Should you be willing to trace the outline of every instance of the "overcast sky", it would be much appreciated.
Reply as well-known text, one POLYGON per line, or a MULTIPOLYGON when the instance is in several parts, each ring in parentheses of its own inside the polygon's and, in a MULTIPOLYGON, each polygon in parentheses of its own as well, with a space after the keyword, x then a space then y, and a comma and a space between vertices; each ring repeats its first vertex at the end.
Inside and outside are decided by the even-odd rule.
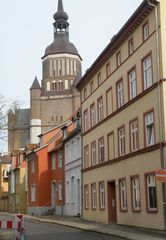
MULTIPOLYGON (((36 74, 39 80, 41 80, 41 57, 43 56, 45 49, 53 40, 53 15, 57 9, 57 4, 58 0, 0 0, 0 92, 8 99, 19 99, 22 103, 22 108, 26 108, 29 107, 29 90, 36 74)), ((63 0, 64 10, 69 14, 70 32, 70 40, 74 43, 83 59, 83 73, 93 62, 110 41, 114 34, 116 34, 136 9, 143 0, 63 0)))

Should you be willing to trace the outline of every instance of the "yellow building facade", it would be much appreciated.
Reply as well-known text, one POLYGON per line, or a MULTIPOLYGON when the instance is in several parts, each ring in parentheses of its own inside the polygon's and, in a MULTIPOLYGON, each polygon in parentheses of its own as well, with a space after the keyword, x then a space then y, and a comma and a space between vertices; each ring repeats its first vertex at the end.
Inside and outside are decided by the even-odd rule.
POLYGON ((0 211, 8 211, 8 180, 11 163, 11 160, 10 156, 6 155, 2 156, 0 156, 0 211))
POLYGON ((166 127, 166 55, 166 23, 165 19, 166 5, 166 0, 155 1, 157 0, 148 1, 144 0, 138 8, 118 33, 113 37, 111 41, 85 74, 77 85, 81 93, 81 100, 83 135, 83 219, 106 223, 115 222, 119 224, 158 229, 166 229, 166 224, 164 219, 166 218, 166 188, 165 183, 157 182, 155 174, 156 169, 166 168, 165 125, 166 127))
POLYGON ((27 211, 27 180, 26 175, 27 177, 26 170, 26 162, 23 157, 23 152, 21 151, 14 151, 14 153, 12 159, 12 165, 11 170, 9 176, 9 191, 8 195, 9 199, 8 202, 9 208, 9 212, 16 213, 20 212, 25 214, 27 211))

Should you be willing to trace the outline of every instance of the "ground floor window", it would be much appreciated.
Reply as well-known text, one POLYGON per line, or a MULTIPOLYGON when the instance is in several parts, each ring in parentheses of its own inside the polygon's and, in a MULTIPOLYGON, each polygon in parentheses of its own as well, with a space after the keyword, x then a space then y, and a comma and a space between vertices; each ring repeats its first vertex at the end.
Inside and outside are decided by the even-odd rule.
POLYGON ((126 211, 127 209, 127 196, 126 185, 126 181, 125 179, 122 179, 120 180, 119 181, 120 198, 120 207, 121 211, 126 211))
POLYGON ((100 182, 99 185, 99 197, 100 209, 105 209, 105 187, 104 182, 100 182))
POLYGON ((150 211, 156 211, 157 209, 157 199, 156 186, 155 175, 153 174, 149 174, 151 175, 146 175, 146 186, 147 190, 146 188, 147 200, 147 210, 150 211))
POLYGON ((85 209, 89 209, 89 187, 90 186, 86 185, 84 187, 84 205, 85 209))

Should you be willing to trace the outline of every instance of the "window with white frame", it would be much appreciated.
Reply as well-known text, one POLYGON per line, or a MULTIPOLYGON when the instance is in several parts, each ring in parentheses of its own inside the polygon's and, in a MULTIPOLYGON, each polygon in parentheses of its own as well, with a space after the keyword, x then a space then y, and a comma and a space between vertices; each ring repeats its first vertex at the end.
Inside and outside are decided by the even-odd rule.
POLYGON ((129 55, 131 55, 134 51, 134 42, 133 38, 131 39, 130 39, 128 44, 129 50, 129 55))
POLYGON ((149 36, 149 25, 147 21, 143 26, 143 40, 145 41, 149 36))
POLYGON ((31 164, 32 170, 31 168, 33 174, 34 172, 35 174, 35 159, 32 159, 31 164))
POLYGON ((62 164, 63 154, 62 149, 59 149, 58 152, 58 167, 61 168, 62 168, 62 164))
POLYGON ((87 144, 84 149, 84 167, 87 168, 89 167, 89 147, 87 144))
POLYGON ((60 180, 58 183, 58 200, 62 200, 63 199, 63 195, 62 190, 63 192, 62 182, 60 180))
POLYGON ((31 186, 31 202, 35 202, 36 200, 36 186, 37 185, 33 184, 31 186))
POLYGON ((87 109, 84 113, 84 131, 87 131, 89 127, 88 120, 88 111, 87 109))
POLYGON ((135 120, 130 123, 130 138, 131 148, 131 152, 137 151, 138 149, 138 137, 139 139, 138 132, 138 121, 137 119, 135 120))
POLYGON ((119 108, 124 105, 124 93, 123 86, 123 82, 121 79, 117 84, 117 99, 118 103, 117 104, 118 108, 119 108))
POLYGON ((52 153, 51 156, 51 162, 52 170, 55 170, 56 168, 56 157, 55 153, 52 153))
POLYGON ((152 112, 150 112, 146 114, 145 117, 145 132, 146 146, 150 146, 154 144, 155 143, 154 132, 154 113, 152 112))
POLYGON ((96 165, 96 142, 93 142, 91 145, 91 160, 92 166, 96 165))
POLYGON ((132 195, 132 202, 133 210, 140 210, 140 192, 139 179, 138 177, 134 177, 131 179, 132 195))
POLYGON ((100 138, 98 142, 99 148, 99 163, 103 162, 104 160, 104 138, 102 138, 104 137, 100 138))
POLYGON ((105 207, 105 186, 104 182, 100 182, 99 185, 99 199, 100 209, 104 209, 105 207))
POLYGON ((136 69, 135 68, 131 70, 128 75, 129 81, 129 90, 130 92, 129 91, 130 100, 134 98, 134 96, 135 98, 137 94, 136 87, 136 69))
POLYGON ((93 106, 92 104, 90 108, 91 120, 91 127, 95 127, 94 126, 96 122, 95 109, 95 104, 93 104, 93 106))
POLYGON ((103 120, 104 118, 104 114, 103 103, 103 99, 101 96, 98 100, 98 120, 99 122, 103 120))
POLYGON ((151 86, 152 86, 152 59, 150 54, 148 57, 146 57, 143 61, 143 69, 144 85, 144 90, 145 90, 151 86))
POLYGON ((89 187, 90 186, 86 185, 84 187, 84 201, 85 207, 84 205, 85 209, 89 209, 89 187))
POLYGON ((91 190, 92 204, 92 209, 96 209, 97 207, 97 197, 96 188, 96 184, 95 183, 91 185, 91 190))
POLYGON ((116 56, 117 66, 117 67, 120 66, 121 62, 121 52, 119 51, 116 56))
POLYGON ((157 199, 156 186, 155 175, 153 174, 149 175, 146 176, 147 188, 147 204, 148 210, 157 210, 157 199))
POLYGON ((120 195, 120 206, 121 210, 127 210, 127 194, 126 187, 126 183, 125 179, 123 179, 119 181, 119 185, 120 195))
POLYGON ((119 139, 119 156, 123 156, 125 153, 125 127, 121 127, 118 131, 119 139))

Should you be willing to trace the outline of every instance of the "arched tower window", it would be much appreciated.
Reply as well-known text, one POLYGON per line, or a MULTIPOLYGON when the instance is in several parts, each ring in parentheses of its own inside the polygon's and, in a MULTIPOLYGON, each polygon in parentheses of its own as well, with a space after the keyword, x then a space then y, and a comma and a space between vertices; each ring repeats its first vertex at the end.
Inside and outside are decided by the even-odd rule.
POLYGON ((51 88, 49 80, 47 83, 47 91, 50 91, 50 86, 51 88))

